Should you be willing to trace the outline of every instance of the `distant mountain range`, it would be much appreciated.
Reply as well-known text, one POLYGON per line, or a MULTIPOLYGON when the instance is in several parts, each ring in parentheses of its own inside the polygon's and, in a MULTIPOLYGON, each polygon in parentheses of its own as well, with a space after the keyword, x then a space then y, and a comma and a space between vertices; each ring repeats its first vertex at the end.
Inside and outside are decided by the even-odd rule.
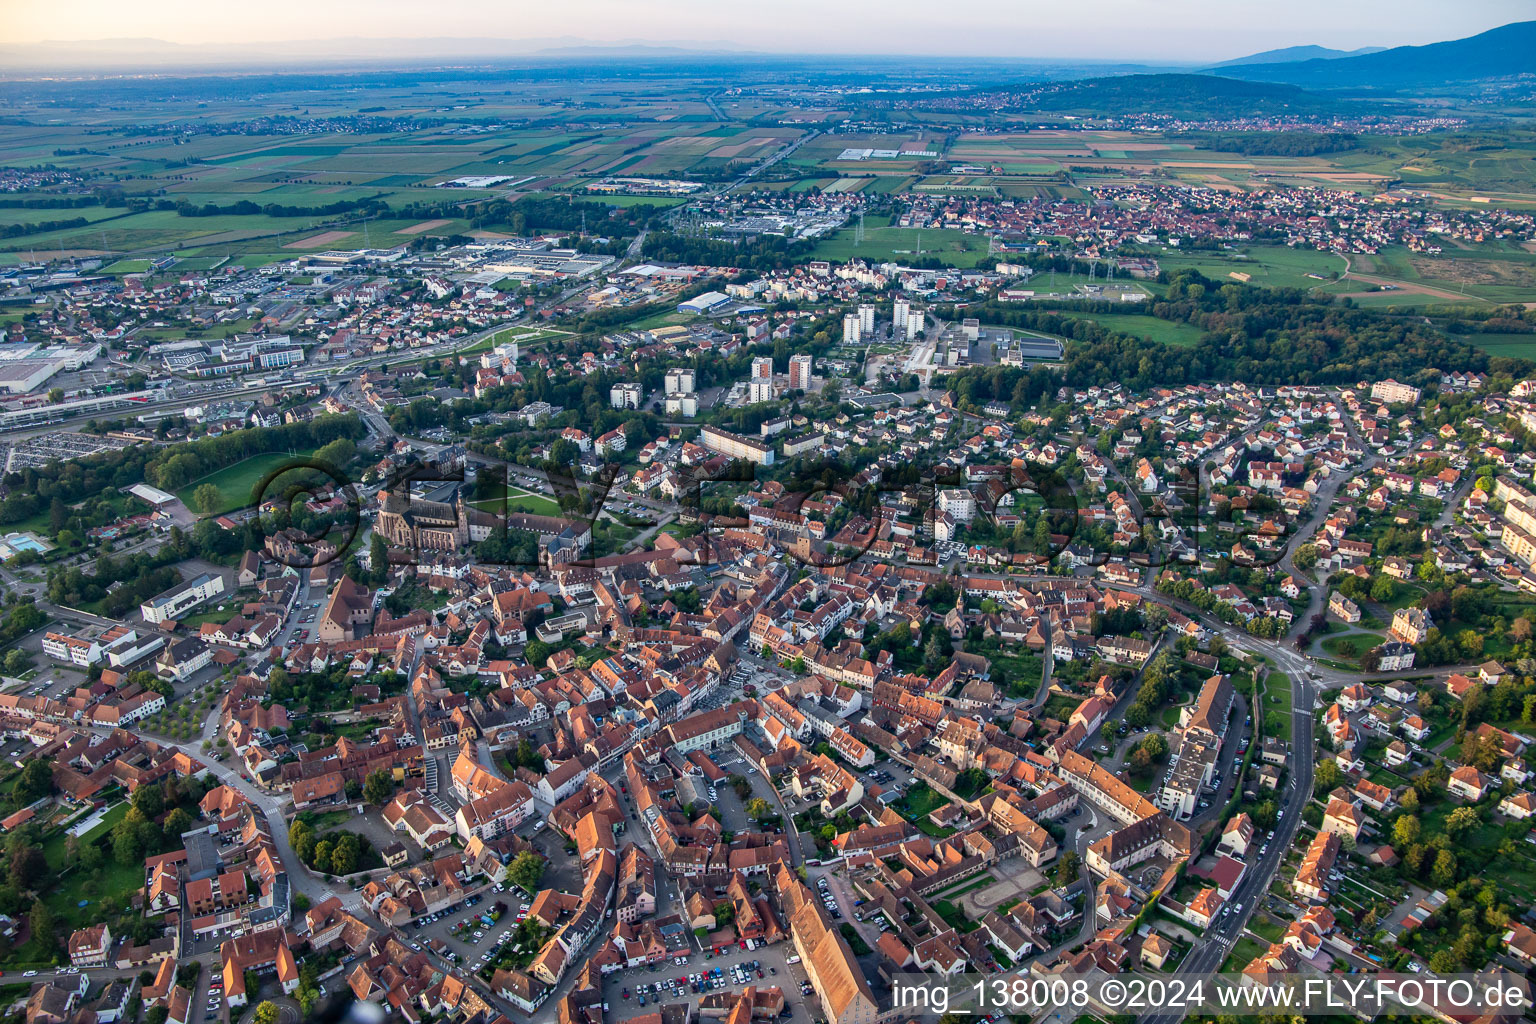
POLYGON ((1286 84, 1255 82, 1197 74, 1164 74, 1123 75, 1063 82, 1034 95, 1027 102, 1028 109, 1119 116, 1153 111, 1178 117, 1302 115, 1338 112, 1342 107, 1341 102, 1286 84))
POLYGON ((1210 68, 1223 68, 1235 66, 1298 62, 1316 59, 1329 60, 1363 55, 1382 51, 1384 47, 1365 47, 1349 51, 1334 49, 1316 45, 1300 45, 1264 51, 1247 56, 1214 64, 1210 68))
MULTIPOLYGON (((1211 65, 1160 65, 1102 61, 1042 61, 1016 57, 996 62, 999 79, 1008 74, 1036 82, 1083 81, 1083 89, 1048 96, 1052 102, 1087 104, 1095 92, 1120 105, 1127 97, 1103 84, 1116 76, 1159 79, 1155 87, 1169 99, 1192 109, 1201 106, 1199 91, 1217 89, 1211 98, 1217 105, 1248 98, 1289 111, 1325 102, 1314 93, 1327 90, 1421 94, 1492 81, 1512 82, 1518 76, 1536 76, 1536 20, 1505 25, 1467 38, 1424 45, 1342 51, 1314 45, 1279 48, 1211 65), (1209 84, 1222 79, 1298 86, 1315 95, 1288 93, 1245 93, 1209 84), (1188 70, 1192 83, 1160 72, 1188 70)), ((355 38, 233 44, 187 45, 150 38, 128 38, 0 44, 0 67, 13 75, 50 74, 71 69, 134 73, 311 67, 324 70, 372 69, 382 64, 398 67, 533 60, 780 61, 812 58, 807 55, 769 54, 714 40, 658 41, 638 39, 598 42, 577 36, 530 38, 355 38)), ((850 53, 844 63, 873 59, 850 53)), ((927 57, 936 67, 953 58, 927 57)), ((972 61, 972 79, 980 65, 972 61)))
POLYGON ((1269 62, 1260 53, 1246 63, 1217 66, 1220 76, 1249 80, 1295 84, 1309 89, 1396 90, 1424 91, 1461 84, 1536 74, 1536 21, 1509 24, 1467 38, 1418 46, 1402 46, 1356 56, 1269 62))

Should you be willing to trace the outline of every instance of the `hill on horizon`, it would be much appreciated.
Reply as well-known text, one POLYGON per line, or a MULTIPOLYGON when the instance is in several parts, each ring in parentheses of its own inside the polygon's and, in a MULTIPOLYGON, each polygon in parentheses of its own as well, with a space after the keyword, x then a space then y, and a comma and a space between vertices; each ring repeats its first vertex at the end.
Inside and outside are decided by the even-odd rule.
POLYGON ((1536 20, 1509 24, 1466 38, 1417 46, 1402 46, 1357 56, 1272 63, 1252 63, 1220 66, 1220 75, 1252 81, 1287 83, 1311 89, 1342 88, 1396 90, 1430 89, 1450 85, 1536 74, 1536 20))
POLYGON ((1115 116, 1140 113, 1149 110, 1180 117, 1330 113, 1337 111, 1344 105, 1333 98, 1317 95, 1288 84, 1246 81, 1197 73, 1140 74, 1073 80, 1038 91, 1025 105, 1033 110, 1088 113, 1115 116))
POLYGON ((1383 51, 1384 47, 1364 47, 1347 51, 1315 45, 1298 45, 1264 51, 1210 65, 1210 69, 1251 65, 1299 62, 1315 59, 1330 60, 1364 55, 1383 51))

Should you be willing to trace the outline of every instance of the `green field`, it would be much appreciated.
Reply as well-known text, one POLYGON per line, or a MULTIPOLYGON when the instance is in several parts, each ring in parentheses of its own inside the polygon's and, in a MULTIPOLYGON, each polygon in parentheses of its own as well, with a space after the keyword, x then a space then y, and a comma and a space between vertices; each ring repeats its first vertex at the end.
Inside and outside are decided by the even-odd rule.
POLYGON ((960 268, 973 267, 989 250, 989 238, 983 234, 968 234, 957 230, 896 228, 889 226, 889 218, 867 216, 865 224, 865 240, 861 243, 855 242, 855 228, 844 228, 820 240, 809 258, 842 262, 854 259, 901 262, 920 258, 936 258, 945 265, 960 268))
POLYGON ((1274 729, 1274 735, 1283 740, 1290 741, 1292 734, 1292 681, 1285 673, 1272 672, 1266 677, 1262 708, 1265 714, 1275 712, 1283 717, 1283 725, 1274 729))
MULTIPOLYGON (((312 450, 289 453, 275 452, 254 456, 205 476, 176 491, 176 496, 190 509, 197 511, 193 503, 193 494, 201 485, 210 483, 219 488, 223 499, 211 515, 218 515, 249 506, 257 496, 253 492, 267 474, 291 464, 295 459, 313 455, 312 450)), ((268 499, 280 496, 284 479, 276 478, 266 494, 268 499)))
POLYGON ((1232 274, 1247 274, 1248 284, 1267 287, 1309 288, 1327 286, 1333 281, 1333 274, 1342 275, 1346 268, 1344 260, 1335 254, 1308 249, 1279 246, 1254 246, 1235 253, 1224 253, 1200 251, 1183 252, 1164 248, 1153 253, 1162 270, 1172 273, 1191 266, 1207 277, 1222 283, 1241 281, 1232 274))
MULTIPOLYGON (((551 498, 508 484, 505 508, 506 512, 536 515, 557 516, 561 514, 560 506, 551 498)), ((501 513, 503 509, 502 503, 493 498, 472 502, 472 506, 483 511, 501 513)))
POLYGON ((1510 334, 1488 333, 1457 336, 1491 355, 1536 360, 1536 334, 1510 334))
POLYGON ((1190 347, 1196 344, 1204 333, 1200 327, 1180 321, 1168 321, 1144 314, 1110 315, 1091 315, 1067 313, 1063 315, 1077 317, 1097 323, 1109 330, 1139 336, 1174 347, 1190 347))

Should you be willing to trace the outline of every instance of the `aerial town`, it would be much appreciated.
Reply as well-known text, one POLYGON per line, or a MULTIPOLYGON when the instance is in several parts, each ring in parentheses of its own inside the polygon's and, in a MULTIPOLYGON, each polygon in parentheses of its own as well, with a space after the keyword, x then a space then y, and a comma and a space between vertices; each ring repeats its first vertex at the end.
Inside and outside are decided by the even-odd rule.
MULTIPOLYGON (((1229 978, 1236 987, 1352 973, 1524 980, 1536 963, 1536 592, 1536 190, 1453 160, 1496 131, 1536 154, 1536 135, 1457 92, 1440 109, 1308 107, 1299 88, 1271 109, 1252 83, 1196 112, 1170 84, 1162 113, 1052 106, 1072 85, 780 86, 745 73, 715 90, 668 69, 634 109, 602 85, 536 80, 518 115, 403 114, 417 84, 382 80, 333 105, 320 87, 263 84, 259 102, 213 87, 194 107, 175 89, 122 122, 80 85, 28 85, 0 145, 0 1016, 5 1024, 256 1024, 395 1019, 422 1024, 928 1024, 892 997, 902 979, 1229 978), (1020 110, 1051 112, 1038 124, 999 126, 1020 110)), ((1090 1002, 1012 1019, 1174 1024, 1183 1014, 1090 1002)), ((1514 1024, 1521 1010, 1439 1018, 1514 1024)))

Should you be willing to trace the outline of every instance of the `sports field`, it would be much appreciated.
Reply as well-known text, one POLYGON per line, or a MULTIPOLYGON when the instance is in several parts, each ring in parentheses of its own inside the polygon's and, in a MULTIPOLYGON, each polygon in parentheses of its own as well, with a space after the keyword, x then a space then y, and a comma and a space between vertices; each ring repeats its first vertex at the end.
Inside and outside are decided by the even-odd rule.
POLYGON ((268 474, 291 464, 297 459, 312 455, 312 450, 292 453, 270 453, 254 456, 201 478, 176 491, 176 496, 190 509, 197 513, 203 514, 193 503, 194 492, 204 484, 212 484, 220 490, 221 502, 209 515, 219 515, 251 505, 256 498, 267 500, 281 496, 283 486, 289 481, 283 476, 275 478, 263 497, 254 493, 255 489, 268 474))
POLYGON ((920 259, 937 259, 945 265, 963 268, 973 267, 989 251, 989 238, 982 234, 970 234, 956 230, 896 228, 889 225, 889 217, 868 217, 865 223, 863 243, 856 241, 856 228, 844 228, 820 240, 813 251, 811 258, 838 261, 861 259, 876 261, 916 261, 920 259))

